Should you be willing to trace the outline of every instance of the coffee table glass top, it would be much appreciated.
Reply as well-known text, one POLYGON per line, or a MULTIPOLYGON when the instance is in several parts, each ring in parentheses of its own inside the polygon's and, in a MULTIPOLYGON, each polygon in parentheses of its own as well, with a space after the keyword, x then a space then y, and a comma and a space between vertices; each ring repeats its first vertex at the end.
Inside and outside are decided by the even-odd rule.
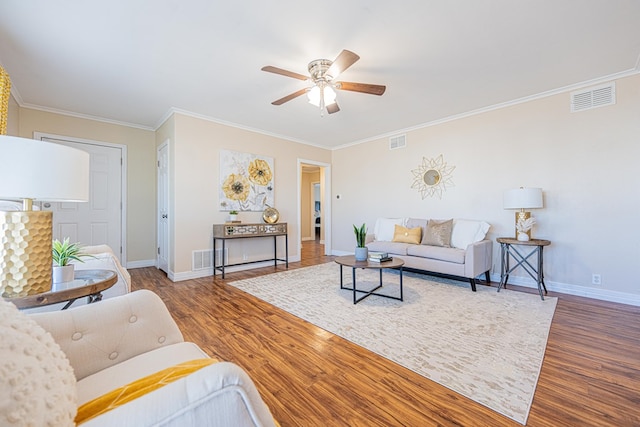
POLYGON ((371 269, 380 268, 398 268, 404 265, 404 261, 400 258, 396 257, 389 261, 380 262, 364 261, 356 261, 354 255, 346 255, 346 256, 335 257, 335 262, 341 265, 358 268, 367 268, 371 269))
POLYGON ((47 292, 22 297, 8 298, 6 300, 12 302, 19 308, 31 308, 49 305, 67 301, 72 302, 81 297, 86 297, 99 296, 101 292, 113 286, 117 281, 117 275, 114 271, 108 270, 76 270, 74 273, 74 281, 52 284, 52 289, 47 292))

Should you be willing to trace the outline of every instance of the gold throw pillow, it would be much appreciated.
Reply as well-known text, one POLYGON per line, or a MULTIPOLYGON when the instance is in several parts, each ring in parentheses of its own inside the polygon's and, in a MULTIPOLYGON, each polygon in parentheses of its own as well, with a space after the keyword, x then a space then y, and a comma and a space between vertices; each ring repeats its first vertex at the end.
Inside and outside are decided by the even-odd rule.
POLYGON ((441 221, 431 219, 428 221, 425 239, 423 244, 428 245, 446 247, 451 247, 451 238, 453 222, 453 219, 441 221))
POLYGON ((422 228, 420 227, 411 228, 411 229, 399 225, 395 225, 394 235, 392 242, 410 243, 415 244, 420 244, 421 240, 422 228))

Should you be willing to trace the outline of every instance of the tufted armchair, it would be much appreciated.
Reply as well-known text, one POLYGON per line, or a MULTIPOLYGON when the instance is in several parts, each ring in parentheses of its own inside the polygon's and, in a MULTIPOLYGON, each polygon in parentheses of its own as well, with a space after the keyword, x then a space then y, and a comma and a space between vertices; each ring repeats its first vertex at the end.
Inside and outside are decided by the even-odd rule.
POLYGON ((145 393, 140 393, 138 397, 97 415, 91 415, 82 426, 272 426, 276 424, 252 381, 240 367, 228 362, 214 362, 195 343, 185 342, 181 333, 161 299, 151 291, 141 290, 93 304, 62 311, 32 314, 28 316, 50 333, 66 355, 75 374, 79 407, 128 384, 137 384, 141 378, 153 378, 154 374, 189 361, 206 361, 204 366, 173 381, 145 393))

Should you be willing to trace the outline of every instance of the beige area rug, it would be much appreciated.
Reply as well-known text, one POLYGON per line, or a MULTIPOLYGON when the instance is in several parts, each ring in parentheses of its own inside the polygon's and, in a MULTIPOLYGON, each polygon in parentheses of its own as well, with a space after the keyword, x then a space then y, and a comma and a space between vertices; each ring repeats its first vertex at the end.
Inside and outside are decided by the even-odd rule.
MULTIPOLYGON (((352 291, 339 289, 339 266, 335 262, 233 282, 232 285, 284 310, 376 353, 525 425, 533 397, 543 359, 550 326, 558 298, 546 297, 543 302, 538 295, 506 290, 497 293, 495 287, 477 286, 477 292, 471 292, 469 283, 404 272, 404 302, 371 295, 354 306, 352 291)), ((376 292, 398 296, 398 272, 384 270, 383 287, 376 292)), ((378 279, 377 271, 359 269, 357 273, 358 288, 376 287, 378 279)), ((350 287, 352 269, 344 267, 344 284, 350 287)))

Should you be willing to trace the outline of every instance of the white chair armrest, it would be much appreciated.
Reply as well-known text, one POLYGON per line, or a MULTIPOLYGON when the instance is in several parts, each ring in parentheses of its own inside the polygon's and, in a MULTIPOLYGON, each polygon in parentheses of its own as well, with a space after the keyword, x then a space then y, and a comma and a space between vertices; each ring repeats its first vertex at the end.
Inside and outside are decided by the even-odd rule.
POLYGON ((104 300, 100 302, 60 311, 31 314, 30 316, 52 335, 69 359, 78 380, 135 356, 165 346, 184 341, 182 334, 163 302, 155 293, 147 290, 140 290, 129 294, 104 300))

